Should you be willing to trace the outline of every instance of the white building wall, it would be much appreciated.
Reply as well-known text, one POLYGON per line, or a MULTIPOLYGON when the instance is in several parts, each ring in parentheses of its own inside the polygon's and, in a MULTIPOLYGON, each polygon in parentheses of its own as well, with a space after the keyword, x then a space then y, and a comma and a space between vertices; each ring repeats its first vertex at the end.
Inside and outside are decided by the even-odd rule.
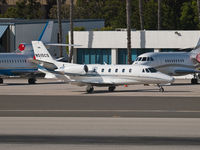
MULTIPOLYGON (((132 31, 131 34, 131 47, 134 48, 152 48, 156 49, 167 48, 187 48, 194 47, 198 44, 200 37, 200 31, 132 31)), ((75 32, 74 33, 74 44, 78 44, 82 46, 76 48, 126 48, 127 46, 127 32, 125 31, 77 31, 75 32)))

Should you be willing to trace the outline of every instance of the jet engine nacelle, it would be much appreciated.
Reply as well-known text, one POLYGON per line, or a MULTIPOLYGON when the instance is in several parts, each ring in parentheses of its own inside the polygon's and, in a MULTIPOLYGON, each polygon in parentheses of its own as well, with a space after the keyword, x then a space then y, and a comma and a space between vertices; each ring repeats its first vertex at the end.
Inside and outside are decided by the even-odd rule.
POLYGON ((66 67, 64 71, 65 73, 72 74, 76 74, 83 75, 87 73, 88 71, 88 66, 86 65, 78 65, 76 66, 66 67))

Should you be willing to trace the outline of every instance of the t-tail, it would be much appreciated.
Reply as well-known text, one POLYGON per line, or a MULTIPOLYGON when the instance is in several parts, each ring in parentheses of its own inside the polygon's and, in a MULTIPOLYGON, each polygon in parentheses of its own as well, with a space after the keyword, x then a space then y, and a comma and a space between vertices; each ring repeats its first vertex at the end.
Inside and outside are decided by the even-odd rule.
POLYGON ((55 61, 49 52, 46 48, 42 41, 32 41, 32 44, 34 52, 34 58, 39 61, 51 63, 55 63, 55 61))

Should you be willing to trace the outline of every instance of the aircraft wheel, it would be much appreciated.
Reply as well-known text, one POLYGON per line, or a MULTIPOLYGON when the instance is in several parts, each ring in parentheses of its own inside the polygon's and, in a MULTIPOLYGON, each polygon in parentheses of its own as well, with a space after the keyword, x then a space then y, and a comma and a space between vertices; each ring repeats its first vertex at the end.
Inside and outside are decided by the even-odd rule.
POLYGON ((35 78, 30 78, 29 80, 28 78, 28 83, 31 84, 35 84, 36 80, 35 78))
POLYGON ((164 88, 162 86, 159 90, 160 92, 164 92, 164 88))
POLYGON ((191 79, 191 84, 198 84, 198 79, 194 78, 191 79))
POLYGON ((3 84, 3 80, 4 79, 0 78, 0 84, 3 84))
POLYGON ((109 92, 113 92, 114 91, 116 87, 114 86, 109 86, 108 89, 109 92))
POLYGON ((93 87, 87 87, 86 90, 87 93, 93 93, 94 89, 93 87))

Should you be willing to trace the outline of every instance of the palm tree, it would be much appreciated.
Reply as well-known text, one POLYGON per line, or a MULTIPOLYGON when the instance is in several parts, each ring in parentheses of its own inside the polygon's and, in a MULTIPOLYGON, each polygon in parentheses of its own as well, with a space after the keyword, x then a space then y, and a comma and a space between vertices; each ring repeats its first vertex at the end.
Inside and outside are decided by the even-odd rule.
MULTIPOLYGON (((59 36, 58 41, 59 39, 58 43, 62 43, 62 29, 61 16, 61 0, 57 0, 57 14, 58 20, 59 32, 59 36)), ((63 53, 61 45, 60 48, 60 57, 63 57, 63 53)))
POLYGON ((143 30, 144 28, 143 14, 143 9, 142 0, 139 0, 139 10, 140 24, 140 29, 143 30))
MULTIPOLYGON (((70 0, 70 38, 71 42, 69 43, 74 44, 73 28, 73 6, 74 8, 73 4, 73 0, 70 0)), ((73 55, 73 49, 74 51, 73 46, 71 46, 71 48, 69 52, 69 62, 71 63, 73 55)))
POLYGON ((162 29, 161 28, 161 16, 160 18, 161 14, 160 12, 161 8, 161 0, 158 0, 158 30, 162 29))
POLYGON ((126 8, 127 22, 127 46, 128 60, 128 64, 132 64, 131 53, 131 25, 130 16, 131 12, 129 11, 131 11, 130 6, 130 0, 126 0, 126 8))
POLYGON ((199 0, 197 0, 198 13, 199 22, 200 24, 200 4, 199 0))

